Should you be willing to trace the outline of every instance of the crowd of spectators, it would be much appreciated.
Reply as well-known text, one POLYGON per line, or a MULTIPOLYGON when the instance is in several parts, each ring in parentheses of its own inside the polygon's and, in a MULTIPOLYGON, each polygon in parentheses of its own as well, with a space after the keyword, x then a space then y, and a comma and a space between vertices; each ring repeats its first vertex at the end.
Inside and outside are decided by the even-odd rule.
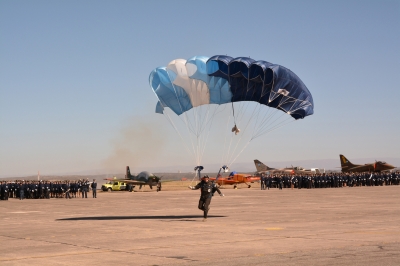
POLYGON ((27 181, 23 180, 7 181, 0 181, 0 200, 7 200, 10 198, 17 198, 21 200, 26 199, 40 199, 61 198, 65 198, 69 199, 74 198, 87 198, 88 191, 92 190, 94 199, 97 195, 96 194, 97 184, 95 179, 91 183, 88 179, 73 181, 66 180, 64 181, 27 181))
POLYGON ((379 186, 400 185, 400 172, 396 172, 376 172, 346 173, 329 173, 315 174, 291 175, 287 174, 279 175, 271 175, 263 174, 261 177, 261 189, 267 189, 275 187, 280 189, 285 188, 297 188, 299 189, 304 188, 308 189, 315 188, 328 188, 372 186, 379 186))

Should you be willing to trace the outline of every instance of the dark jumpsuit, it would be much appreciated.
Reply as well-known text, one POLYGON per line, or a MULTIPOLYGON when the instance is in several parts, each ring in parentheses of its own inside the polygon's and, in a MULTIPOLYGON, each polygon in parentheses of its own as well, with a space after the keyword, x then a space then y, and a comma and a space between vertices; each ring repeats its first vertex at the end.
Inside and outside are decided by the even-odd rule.
POLYGON ((201 195, 199 201, 198 207, 199 209, 204 211, 204 218, 207 218, 210 202, 211 204, 211 199, 214 193, 217 192, 221 195, 222 194, 218 187, 212 182, 210 181, 208 182, 202 181, 194 187, 192 189, 194 190, 201 189, 201 195))

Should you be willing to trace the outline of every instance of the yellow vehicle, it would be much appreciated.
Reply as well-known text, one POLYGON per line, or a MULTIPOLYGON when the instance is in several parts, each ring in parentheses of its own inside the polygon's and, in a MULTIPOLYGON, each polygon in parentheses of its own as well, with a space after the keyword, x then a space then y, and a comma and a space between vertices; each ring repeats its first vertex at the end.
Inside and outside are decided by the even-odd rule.
POLYGON ((103 191, 123 191, 128 190, 129 186, 124 182, 118 181, 108 181, 107 183, 102 185, 102 187, 101 187, 103 191))

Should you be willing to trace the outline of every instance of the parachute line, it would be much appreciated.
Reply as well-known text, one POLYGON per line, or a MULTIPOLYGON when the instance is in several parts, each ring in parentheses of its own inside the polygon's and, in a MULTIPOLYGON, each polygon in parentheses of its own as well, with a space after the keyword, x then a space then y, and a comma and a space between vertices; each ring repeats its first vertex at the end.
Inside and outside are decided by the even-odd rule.
MULTIPOLYGON (((224 165, 225 164, 223 163, 227 161, 224 161, 224 156, 225 153, 222 152, 221 161, 220 165, 224 165)), ((226 124, 226 130, 223 132, 228 132, 228 125, 230 121, 231 117, 229 115, 229 117, 226 124)), ((224 141, 223 152, 225 149, 227 136, 225 133, 224 136, 225 134, 224 141)))
POLYGON ((169 116, 169 115, 165 113, 165 110, 164 113, 163 113, 166 118, 167 116, 167 119, 173 127, 179 136, 182 141, 182 142, 184 145, 189 155, 194 155, 194 154, 190 152, 190 148, 187 145, 179 131, 175 125, 172 120, 169 116))
MULTIPOLYGON (((254 112, 256 111, 257 107, 257 105, 256 105, 250 117, 250 119, 248 119, 247 123, 244 129, 243 130, 241 135, 238 141, 235 146, 234 150, 232 151, 232 155, 231 155, 227 158, 229 158, 229 161, 233 156, 238 146, 242 139, 245 134, 247 128, 252 120, 253 115, 254 117, 254 112)), ((249 105, 246 105, 246 110, 248 106, 249 105)))

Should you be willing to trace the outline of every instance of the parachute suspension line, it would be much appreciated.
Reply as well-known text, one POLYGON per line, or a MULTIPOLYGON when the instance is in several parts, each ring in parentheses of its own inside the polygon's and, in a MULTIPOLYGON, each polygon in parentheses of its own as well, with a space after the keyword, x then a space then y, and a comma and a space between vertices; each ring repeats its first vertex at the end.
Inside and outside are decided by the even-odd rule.
MULTIPOLYGON (((285 122, 287 121, 292 118, 290 117, 289 117, 277 125, 276 125, 271 129, 269 131, 265 132, 262 133, 252 137, 246 144, 242 149, 236 156, 229 164, 230 165, 232 165, 240 155, 250 143, 252 140, 262 135, 269 133, 294 121, 296 120, 290 120, 289 122, 285 122), (280 125, 281 124, 283 125, 280 125)), ((283 115, 285 114, 284 112, 283 115)))
MULTIPOLYGON (((190 149, 187 145, 184 139, 173 121, 166 111, 165 106, 164 106, 162 101, 159 98, 155 91, 152 89, 153 92, 156 96, 160 103, 164 109, 163 113, 164 117, 167 117, 167 119, 172 126, 175 130, 179 136, 187 151, 189 155, 194 155, 193 153, 191 154, 190 149)), ((180 104, 178 97, 177 99, 180 104)), ((175 91, 175 88, 174 89, 175 91)), ((176 93, 175 94, 176 96, 176 93)))
POLYGON ((245 101, 243 102, 237 102, 239 106, 239 109, 236 110, 236 114, 235 116, 233 101, 232 103, 233 115, 235 126, 237 129, 237 124, 239 124, 241 123, 244 116, 245 111, 246 111, 249 104, 249 102, 245 101))
POLYGON ((268 108, 267 114, 268 112, 269 114, 269 110, 272 109, 273 109, 270 114, 266 115, 259 125, 257 130, 258 132, 268 125, 270 124, 268 123, 279 111, 279 110, 272 108, 268 108))
POLYGON ((269 125, 267 122, 273 117, 274 117, 277 112, 277 111, 275 108, 274 110, 270 112, 270 109, 272 109, 272 108, 268 108, 267 112, 259 124, 257 124, 257 128, 254 132, 256 133, 254 135, 258 133, 256 132, 259 132, 269 125))
POLYGON ((196 165, 199 165, 198 162, 196 154, 196 150, 195 143, 194 143, 192 135, 195 135, 195 129, 193 125, 190 121, 188 112, 186 112, 182 115, 184 116, 178 116, 182 122, 183 123, 184 123, 188 133, 187 134, 189 140, 185 140, 190 143, 192 147, 192 154, 196 165))
POLYGON ((194 133, 195 139, 194 141, 196 145, 196 165, 200 165, 199 158, 199 143, 198 126, 198 112, 197 108, 194 107, 192 108, 194 117, 195 125, 195 129, 194 133))
MULTIPOLYGON (((222 132, 225 132, 223 151, 225 151, 226 141, 227 137, 225 136, 227 136, 226 132, 228 132, 228 125, 230 121, 231 117, 229 115, 229 117, 226 124, 226 130, 222 132)), ((223 152, 222 151, 221 161, 220 165, 222 165, 226 164, 226 161, 224 161, 225 158, 224 157, 225 153, 223 152)))
POLYGON ((173 121, 165 111, 167 110, 164 109, 163 115, 166 117, 169 122, 173 127, 179 136, 182 141, 182 142, 184 145, 189 155, 194 155, 194 154, 190 152, 190 149, 184 139, 179 131, 173 122, 173 121))
MULTIPOLYGON (((235 133, 236 136, 240 131, 240 130, 237 125, 237 124, 241 124, 241 122, 243 118, 245 113, 244 110, 247 110, 247 108, 249 104, 249 102, 245 101, 247 102, 237 102, 237 104, 239 107, 239 109, 237 111, 235 116, 234 117, 235 121, 234 122, 234 126, 231 131, 235 133)), ((232 109, 233 107, 233 101, 232 103, 232 109)))
MULTIPOLYGON (((242 139, 245 134, 243 133, 245 133, 247 128, 252 120, 253 117, 255 112, 256 111, 258 106, 256 105, 250 117, 250 119, 248 119, 247 123, 237 143, 236 144, 236 145, 233 151, 232 150, 232 155, 229 156, 229 158, 230 160, 233 156, 238 146, 242 139)), ((247 108, 249 106, 246 106, 246 110, 247 108)), ((246 148, 247 146, 249 144, 246 144, 246 148)), ((250 141, 251 140, 247 141, 250 142, 250 141)), ((229 163, 231 162, 229 161, 228 161, 229 163)))
MULTIPOLYGON (((240 118, 238 123, 241 123, 242 121, 245 117, 244 115, 249 107, 249 106, 251 102, 250 101, 246 101, 244 102, 240 102, 240 112, 238 116, 240 118)), ((253 109, 253 113, 249 120, 252 120, 253 119, 254 111, 253 109)))
MULTIPOLYGON (((231 150, 231 145, 233 140, 235 136, 234 134, 231 134, 231 140, 227 156, 227 162, 229 166, 230 164, 230 160, 233 155, 235 152, 245 133, 247 126, 245 128, 240 135, 239 139, 237 139, 236 144, 234 146, 233 150, 231 150)), ((251 119, 249 119, 248 122, 249 123, 251 119)))
MULTIPOLYGON (((258 132, 264 131, 263 130, 267 127, 268 129, 267 125, 268 127, 269 125, 271 130, 274 126, 274 123, 281 117, 283 117, 281 116, 287 112, 283 112, 282 115, 277 118, 272 122, 267 124, 266 122, 264 125, 264 123, 260 126, 258 132)), ((273 116, 269 117, 267 121, 271 120, 274 115, 278 112, 279 112, 279 111, 278 107, 279 108, 283 102, 282 103, 283 98, 283 96, 275 110, 275 114, 274 112, 273 116)))
MULTIPOLYGON (((234 129, 239 130, 237 126, 237 122, 241 124, 241 122, 244 117, 245 112, 250 104, 246 100, 244 103, 242 102, 239 103, 239 110, 237 116, 235 116, 233 101, 232 104, 233 116, 235 120, 234 123, 235 123, 234 128, 231 130, 234 131, 234 129)), ((233 150, 231 155, 230 151, 231 145, 232 144, 233 134, 231 135, 231 139, 228 152, 227 153, 227 157, 226 159, 228 163, 228 158, 231 159, 235 152, 240 142, 241 142, 247 128, 250 123, 251 119, 253 116, 256 108, 254 108, 252 116, 248 120, 245 128, 242 132, 239 139, 236 143, 235 147, 233 150)), ((247 86, 246 95, 246 97, 249 91, 249 83, 247 86)), ((258 108, 257 116, 257 120, 258 120, 258 116, 260 112, 260 108, 258 108)), ((248 142, 242 150, 242 152, 246 146, 247 148, 248 142)), ((253 133, 254 131, 254 126, 253 128, 253 133)), ((233 160, 236 160, 237 156, 236 158, 233 160)), ((227 164, 230 165, 230 163, 227 164)), ((224 145, 225 147, 225 142, 224 145)))
POLYGON ((209 135, 210 135, 210 129, 206 132, 207 133, 203 132, 205 130, 202 130, 202 135, 201 141, 202 141, 200 148, 200 163, 203 159, 203 157, 206 147, 209 135))
POLYGON ((195 178, 198 177, 196 171, 193 178, 191 181, 190 185, 188 186, 192 186, 192 184, 195 178))
MULTIPOLYGON (((210 110, 210 106, 208 105, 201 105, 195 108, 197 113, 196 117, 198 118, 197 121, 197 131, 196 135, 198 143, 198 157, 199 165, 201 164, 203 152, 205 148, 206 142, 206 137, 202 134, 208 124, 204 121, 207 121, 209 116, 210 110), (204 112, 202 111, 206 109, 204 112)), ((199 94, 197 98, 200 98, 199 94)))
POLYGON ((273 131, 278 129, 292 122, 297 121, 295 120, 290 120, 290 118, 287 118, 287 119, 277 125, 273 128, 268 131, 262 133, 252 138, 253 139, 254 139, 262 135, 268 134, 273 131), (278 126, 279 124, 283 124, 282 125, 278 126), (287 121, 289 122, 286 122, 287 121))
MULTIPOLYGON (((231 136, 227 152, 226 153, 226 157, 225 161, 228 163, 229 156, 232 144, 233 138, 234 138, 234 134, 231 134, 231 136)), ((228 166, 230 165, 228 164, 227 164, 228 166)))
POLYGON ((213 119, 213 115, 209 120, 210 110, 211 107, 208 103, 207 105, 202 105, 197 107, 200 114, 199 116, 198 127, 199 149, 199 164, 202 160, 202 159, 206 145, 208 139, 208 135, 204 136, 203 132, 207 129, 208 123, 208 121, 213 119), (205 108, 205 113, 206 114, 202 115, 203 114, 202 110, 204 110, 205 108))
MULTIPOLYGON (((223 104, 225 105, 218 105, 215 111, 214 112, 214 116, 216 116, 220 113, 224 111, 225 111, 226 107, 227 109, 228 104, 223 104), (223 108, 222 109, 219 107, 223 106, 223 108)), ((211 118, 206 120, 206 124, 212 123, 212 122, 214 118, 212 116, 211 118)))
POLYGON ((201 106, 199 106, 193 109, 196 109, 196 139, 197 147, 196 145, 197 152, 198 164, 196 165, 200 165, 201 160, 200 157, 202 141, 201 134, 200 136, 201 127, 202 113, 201 106))
POLYGON ((189 138, 192 146, 193 152, 195 157, 196 165, 200 165, 198 163, 198 161, 196 157, 196 151, 195 146, 192 139, 190 135, 190 131, 188 123, 188 117, 187 112, 184 112, 184 120, 188 133, 189 138))
MULTIPOLYGON (((259 132, 263 131, 267 128, 268 130, 268 127, 273 127, 273 122, 270 122, 275 116, 279 111, 280 110, 274 110, 274 112, 273 113, 269 115, 268 119, 263 122, 258 128, 255 134, 253 135, 258 135, 259 133, 259 132)), ((283 114, 274 120, 272 121, 275 121, 281 117, 285 113, 281 113, 283 114)))
MULTIPOLYGON (((204 140, 202 141, 204 142, 202 148, 200 155, 200 159, 201 161, 205 152, 205 149, 207 145, 208 140, 211 130, 211 129, 215 115, 219 107, 220 106, 217 106, 214 111, 209 121, 211 121, 209 125, 208 125, 207 125, 208 123, 205 125, 209 127, 208 128, 208 130, 204 140)), ((208 113, 210 108, 208 105, 208 113)), ((205 126, 205 130, 206 128, 208 127, 206 127, 205 126)))
MULTIPOLYGON (((192 108, 194 117, 195 125, 195 134, 196 152, 196 165, 200 165, 199 150, 200 141, 199 132, 199 117, 201 114, 200 110, 201 111, 199 107, 194 107, 192 108)), ((191 93, 191 98, 195 98, 193 96, 197 99, 198 98, 197 96, 199 95, 194 95, 193 90, 191 90, 190 95, 191 93)))
MULTIPOLYGON (((257 127, 259 119, 259 116, 261 112, 261 104, 256 105, 258 106, 256 118, 254 124, 253 130, 252 133, 252 137, 255 134, 256 130, 258 127, 257 127)), ((268 107, 267 109, 269 109, 268 107)))
MULTIPOLYGON (((260 104, 260 111, 257 115, 256 121, 254 126, 253 135, 254 137, 254 133, 256 133, 264 123, 265 121, 265 117, 268 117, 270 112, 270 109, 273 109, 267 105, 265 106, 269 107, 265 109, 267 110, 265 115, 262 119, 260 123, 258 123, 259 119, 259 115, 261 112, 261 108, 262 104, 260 104)), ((259 97, 258 102, 260 102, 262 97, 266 95, 267 94, 263 92, 266 90, 264 80, 262 82, 262 92, 259 97)), ((269 91, 271 91, 272 87, 271 88, 269 91)), ((264 74, 265 76, 265 73, 264 74)), ((272 85, 273 87, 273 84, 272 85)))
POLYGON ((272 122, 271 123, 268 128, 268 125, 267 127, 265 126, 256 133, 252 138, 253 139, 270 132, 276 129, 281 127, 282 126, 287 124, 288 123, 284 123, 289 120, 293 121, 295 120, 290 120, 293 118, 290 116, 284 120, 276 124, 274 124, 277 120, 278 122, 280 118, 286 114, 284 112, 272 122))
MULTIPOLYGON (((226 165, 230 166, 229 161, 229 160, 233 155, 233 154, 236 149, 233 150, 231 156, 231 149, 233 140, 235 135, 233 134, 231 134, 231 136, 227 152, 226 153, 226 157, 225 162, 226 165)), ((236 148, 244 134, 244 132, 243 131, 239 139, 236 143, 236 148)), ((243 103, 241 102, 239 102, 239 107, 242 107, 243 103)), ((240 110, 244 108, 239 108, 240 110)))
POLYGON ((204 133, 203 132, 207 127, 210 121, 212 123, 215 114, 218 108, 214 108, 214 112, 211 116, 210 113, 212 112, 211 109, 212 106, 209 104, 201 106, 204 107, 207 109, 207 110, 205 115, 201 122, 202 127, 201 128, 200 134, 204 133))
POLYGON ((201 123, 200 125, 202 111, 201 113, 200 107, 195 107, 197 108, 192 108, 196 111, 195 115, 196 135, 195 133, 196 141, 196 149, 197 161, 197 165, 200 165, 200 150, 201 140, 200 131, 201 123))
POLYGON ((231 102, 232 106, 232 112, 234 121, 234 125, 237 129, 236 123, 236 119, 234 110, 234 106, 233 102, 231 102))
MULTIPOLYGON (((264 123, 269 120, 270 116, 270 110, 274 108, 265 105, 270 108, 266 108, 266 113, 263 117, 260 123, 258 123, 259 119, 259 115, 261 112, 261 108, 262 104, 258 104, 260 105, 260 109, 255 122, 252 138, 253 140, 254 135, 259 131, 262 126, 263 128, 264 123)), ((267 94, 263 92, 266 91, 264 80, 262 82, 262 92, 259 97, 258 102, 260 102, 262 97, 266 95, 267 94)), ((274 82, 269 90, 267 88, 267 91, 271 91, 274 85, 274 82)), ((275 111, 277 110, 275 109, 274 109, 275 111)), ((275 115, 275 114, 276 113, 272 114, 275 115)))
MULTIPOLYGON (((188 127, 188 125, 186 112, 184 112, 183 111, 181 103, 178 97, 178 95, 176 90, 175 85, 172 81, 171 83, 174 90, 175 95, 180 107, 182 113, 183 112, 184 114, 185 119, 185 123, 190 137, 189 125, 188 127)), ((172 80, 168 71, 166 71, 170 80, 172 80)), ((192 144, 192 147, 194 151, 194 155, 195 153, 194 146, 192 141, 191 140, 192 144)))
POLYGON ((199 129, 198 133, 199 139, 198 147, 199 151, 199 162, 200 164, 204 155, 205 151, 211 131, 214 119, 219 112, 218 111, 220 106, 218 105, 213 109, 215 110, 211 110, 212 105, 202 105, 202 106, 197 107, 201 113, 201 109, 206 109, 205 115, 201 118, 199 123, 198 121, 199 129))
POLYGON ((228 164, 229 166, 233 164, 239 156, 245 149, 249 144, 250 143, 250 139, 242 149, 230 163, 228 164))

